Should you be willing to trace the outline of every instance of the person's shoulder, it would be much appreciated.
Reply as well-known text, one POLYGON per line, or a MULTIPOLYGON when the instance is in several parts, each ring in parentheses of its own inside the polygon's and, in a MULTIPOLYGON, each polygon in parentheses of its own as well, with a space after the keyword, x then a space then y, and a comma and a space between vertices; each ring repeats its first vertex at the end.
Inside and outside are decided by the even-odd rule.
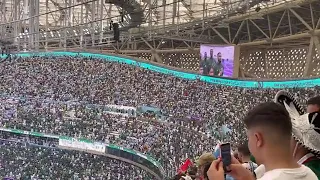
POLYGON ((314 172, 309 168, 305 166, 301 166, 300 168, 290 169, 277 169, 267 172, 259 179, 257 180, 298 180, 302 179, 309 180, 318 180, 318 179, 314 172))
POLYGON ((311 177, 316 177, 316 179, 320 178, 320 165, 318 164, 310 164, 310 166, 306 165, 302 165, 302 169, 303 167, 307 173, 308 171, 308 173, 310 176, 311 177))
POLYGON ((320 180, 320 161, 311 161, 304 164, 304 165, 311 169, 316 175, 320 180))

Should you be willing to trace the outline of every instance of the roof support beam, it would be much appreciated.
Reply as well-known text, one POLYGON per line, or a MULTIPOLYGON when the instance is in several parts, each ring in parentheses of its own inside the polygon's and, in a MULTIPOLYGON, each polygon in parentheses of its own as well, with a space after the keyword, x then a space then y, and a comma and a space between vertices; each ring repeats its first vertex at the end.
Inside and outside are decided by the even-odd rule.
POLYGON ((222 33, 220 33, 213 27, 210 28, 227 44, 231 44, 225 37, 220 34, 222 33))
POLYGON ((310 40, 310 42, 307 55, 306 63, 304 71, 304 76, 306 76, 310 73, 311 67, 310 69, 311 65, 310 66, 313 57, 314 51, 314 37, 311 37, 310 40))
POLYGON ((303 19, 303 18, 292 9, 291 8, 289 9, 297 18, 298 19, 310 30, 314 29, 303 19))

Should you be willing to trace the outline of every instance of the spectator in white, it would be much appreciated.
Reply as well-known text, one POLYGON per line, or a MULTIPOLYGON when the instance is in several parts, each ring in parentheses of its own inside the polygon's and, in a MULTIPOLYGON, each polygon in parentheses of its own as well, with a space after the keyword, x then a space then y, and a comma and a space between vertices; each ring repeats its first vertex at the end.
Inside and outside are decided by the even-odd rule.
MULTIPOLYGON (((311 169, 303 165, 299 165, 292 157, 290 146, 291 142, 292 126, 291 120, 288 111, 281 105, 274 102, 267 102, 259 105, 252 109, 247 115, 244 120, 247 130, 248 142, 250 151, 258 161, 265 165, 266 169, 266 173, 261 177, 257 179, 261 180, 318 180, 317 176, 313 173, 311 169)), ((231 171, 230 173, 236 180, 252 180, 256 179, 252 173, 239 164, 234 164, 238 161, 233 157, 233 163, 228 167, 231 171)), ((208 172, 209 180, 223 180, 224 171, 223 170, 222 162, 216 159, 212 164, 208 172)))
POLYGON ((238 154, 239 158, 242 163, 242 164, 245 168, 249 170, 253 173, 254 173, 254 170, 259 166, 250 160, 250 156, 251 154, 247 143, 245 143, 240 145, 239 144, 237 151, 238 149, 238 154))
POLYGON ((275 101, 279 103, 285 107, 289 113, 291 117, 293 126, 293 134, 291 142, 291 148, 294 159, 300 164, 302 164, 308 167, 320 178, 320 159, 316 156, 320 154, 320 117, 319 113, 320 97, 314 97, 308 100, 307 113, 309 114, 305 114, 304 110, 297 100, 294 97, 291 93, 284 91, 279 91, 275 97, 275 101))

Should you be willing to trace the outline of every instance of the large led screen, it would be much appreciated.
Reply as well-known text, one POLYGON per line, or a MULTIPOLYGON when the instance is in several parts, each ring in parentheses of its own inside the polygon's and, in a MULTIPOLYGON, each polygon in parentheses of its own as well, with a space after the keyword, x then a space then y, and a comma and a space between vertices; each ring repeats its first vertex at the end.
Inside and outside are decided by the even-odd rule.
POLYGON ((201 45, 200 48, 200 74, 208 76, 215 76, 232 77, 233 73, 234 57, 234 46, 228 46, 208 45, 201 45))

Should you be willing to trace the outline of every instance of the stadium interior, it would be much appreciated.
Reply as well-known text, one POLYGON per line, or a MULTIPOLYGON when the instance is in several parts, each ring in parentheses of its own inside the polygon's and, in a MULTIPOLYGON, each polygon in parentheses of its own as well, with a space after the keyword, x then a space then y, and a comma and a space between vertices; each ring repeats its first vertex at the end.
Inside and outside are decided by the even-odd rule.
MULTIPOLYGON (((195 164, 204 152, 214 152, 217 144, 227 142, 237 145, 248 139, 243 119, 248 111, 260 103, 273 101, 276 93, 280 90, 289 91, 305 107, 308 99, 320 94, 320 0, 0 0, 0 89, 0 178, 40 180, 166 180, 175 177, 186 163, 195 164)), ((202 179, 188 167, 193 179, 202 179)))

